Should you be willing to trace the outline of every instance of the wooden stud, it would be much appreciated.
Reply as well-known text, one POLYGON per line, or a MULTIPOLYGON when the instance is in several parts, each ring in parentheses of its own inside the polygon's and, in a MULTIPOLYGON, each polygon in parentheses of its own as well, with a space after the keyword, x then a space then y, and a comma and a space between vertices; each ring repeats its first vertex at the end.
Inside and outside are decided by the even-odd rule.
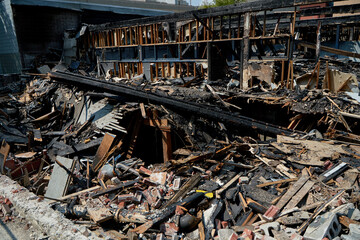
POLYGON ((170 61, 169 63, 168 61, 167 66, 167 77, 170 77, 171 75, 170 61))
POLYGON ((262 36, 265 36, 266 34, 266 18, 267 12, 265 9, 264 13, 263 28, 263 32, 262 36))
POLYGON ((113 30, 111 35, 112 39, 112 43, 111 46, 116 46, 115 42, 115 38, 116 34, 115 35, 115 30, 113 30))
POLYGON ((162 38, 162 43, 165 43, 165 32, 163 28, 161 28, 162 38))
POLYGON ((249 54, 251 46, 250 47, 250 42, 251 22, 251 14, 247 12, 244 16, 244 24, 243 41, 243 45, 242 64, 241 74, 240 77, 241 77, 240 86, 241 89, 246 89, 248 88, 249 74, 249 58, 250 58, 249 54))
POLYGON ((117 64, 119 69, 118 70, 118 77, 121 78, 122 78, 122 73, 121 62, 117 62, 119 63, 117 64))
POLYGON ((190 75, 190 72, 189 63, 186 63, 187 71, 187 77, 191 76, 190 75))
POLYGON ((151 37, 150 41, 151 39, 150 43, 153 44, 154 42, 154 37, 153 33, 154 29, 153 31, 153 25, 150 25, 150 37, 151 37))
POLYGON ((150 74, 151 82, 155 81, 154 80, 153 77, 153 67, 154 66, 150 65, 150 74))
POLYGON ((189 43, 192 39, 191 28, 191 21, 188 25, 189 31, 189 43))
POLYGON ((132 76, 135 76, 135 63, 133 63, 131 64, 132 68, 132 76))
POLYGON ((184 28, 185 27, 181 26, 181 32, 180 30, 181 35, 180 40, 182 42, 184 42, 184 28))
POLYGON ((197 74, 196 73, 196 62, 194 62, 193 65, 194 76, 195 78, 197 74))
POLYGON ((165 75, 165 64, 163 61, 161 64, 162 78, 163 78, 167 77, 165 75))
POLYGON ((127 63, 127 69, 128 79, 131 79, 131 71, 130 66, 131 68, 131 63, 127 63))
POLYGON ((119 69, 119 77, 122 78, 123 78, 123 74, 122 63, 120 62, 118 63, 119 69))
POLYGON ((212 29, 211 36, 212 41, 214 38, 214 33, 213 35, 214 29, 214 17, 211 17, 211 31, 212 29))
POLYGON ((122 31, 120 27, 118 30, 118 45, 121 46, 122 44, 122 31))
POLYGON ((142 45, 143 43, 143 31, 142 26, 139 26, 138 36, 139 40, 139 44, 142 45))
POLYGON ((157 24, 154 24, 154 43, 158 43, 158 33, 157 24))
MULTIPOLYGON (((210 31, 207 27, 206 32, 207 30, 207 38, 205 39, 210 40, 210 31)), ((207 18, 207 26, 210 27, 210 20, 211 19, 207 18)))
POLYGON ((182 66, 180 61, 178 64, 179 66, 178 70, 179 68, 179 77, 183 76, 182 75, 182 66))
POLYGON ((330 77, 329 66, 328 68, 329 65, 327 60, 326 63, 326 72, 327 86, 328 89, 331 90, 331 84, 330 77))
POLYGON ((158 64, 156 61, 155 66, 155 72, 156 80, 158 80, 158 64))
POLYGON ((122 63, 123 72, 124 78, 127 78, 126 63, 122 63))
POLYGON ((122 63, 123 70, 124 78, 127 78, 127 74, 126 76, 127 73, 126 72, 126 63, 122 63))
POLYGON ((100 36, 99 38, 100 34, 101 33, 96 33, 95 35, 96 47, 100 47, 100 36))
POLYGON ((174 61, 173 66, 173 78, 177 78, 176 69, 176 64, 174 61))
POLYGON ((287 79, 286 88, 289 88, 290 80, 291 70, 292 60, 290 60, 289 63, 288 68, 287 79))
POLYGON ((133 28, 131 27, 129 27, 129 45, 132 45, 133 43, 133 28))
POLYGON ((125 28, 124 30, 125 34, 124 45, 128 45, 128 41, 127 36, 128 36, 127 31, 128 33, 128 28, 125 28))
POLYGON ((144 35, 145 39, 145 44, 148 44, 148 37, 147 39, 148 33, 148 26, 145 26, 145 37, 144 35))
POLYGON ((199 22, 200 21, 196 20, 196 41, 199 41, 199 22))

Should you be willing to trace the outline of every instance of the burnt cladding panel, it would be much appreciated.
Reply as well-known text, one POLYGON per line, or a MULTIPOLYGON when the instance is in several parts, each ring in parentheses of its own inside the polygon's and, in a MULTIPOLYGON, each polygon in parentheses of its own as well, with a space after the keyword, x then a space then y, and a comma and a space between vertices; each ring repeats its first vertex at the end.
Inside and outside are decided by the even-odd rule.
POLYGON ((63 9, 33 6, 25 6, 13 5, 14 18, 16 31, 18 38, 20 51, 23 53, 34 53, 32 54, 46 53, 49 48, 55 48, 62 49, 63 45, 63 34, 66 29, 78 29, 80 22, 80 12, 63 9))

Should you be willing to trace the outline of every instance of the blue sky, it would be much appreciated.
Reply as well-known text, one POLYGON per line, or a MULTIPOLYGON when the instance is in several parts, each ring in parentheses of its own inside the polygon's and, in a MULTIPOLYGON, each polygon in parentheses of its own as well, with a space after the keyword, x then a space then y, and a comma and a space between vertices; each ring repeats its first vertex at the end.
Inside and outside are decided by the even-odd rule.
MULTIPOLYGON (((195 6, 199 6, 201 4, 202 0, 191 0, 191 5, 195 6)), ((187 0, 188 3, 190 3, 190 0, 187 0)))

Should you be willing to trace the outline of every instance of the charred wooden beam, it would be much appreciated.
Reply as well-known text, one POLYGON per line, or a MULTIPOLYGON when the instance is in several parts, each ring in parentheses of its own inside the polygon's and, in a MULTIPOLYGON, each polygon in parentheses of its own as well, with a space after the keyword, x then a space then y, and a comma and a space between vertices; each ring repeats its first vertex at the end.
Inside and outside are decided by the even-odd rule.
POLYGON ((290 135, 296 133, 303 135, 303 132, 288 129, 275 125, 232 113, 220 110, 213 107, 207 106, 192 102, 189 102, 171 97, 136 89, 127 85, 118 83, 113 83, 93 78, 75 74, 58 71, 50 74, 52 79, 57 80, 62 82, 79 86, 116 94, 148 101, 158 104, 161 104, 170 108, 174 108, 186 112, 202 117, 217 121, 220 121, 231 125, 253 129, 255 131, 265 133, 272 135, 290 135))

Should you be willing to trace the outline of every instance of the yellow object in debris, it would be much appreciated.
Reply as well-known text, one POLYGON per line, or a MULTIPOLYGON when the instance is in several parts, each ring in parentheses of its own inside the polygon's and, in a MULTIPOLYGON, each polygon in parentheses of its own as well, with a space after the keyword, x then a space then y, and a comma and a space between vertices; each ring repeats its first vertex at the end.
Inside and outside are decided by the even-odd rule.
POLYGON ((215 195, 211 192, 209 192, 202 190, 196 190, 196 192, 206 193, 205 194, 205 196, 208 198, 213 198, 214 196, 215 195))
POLYGON ((84 141, 85 144, 91 141, 90 140, 89 138, 84 141))

